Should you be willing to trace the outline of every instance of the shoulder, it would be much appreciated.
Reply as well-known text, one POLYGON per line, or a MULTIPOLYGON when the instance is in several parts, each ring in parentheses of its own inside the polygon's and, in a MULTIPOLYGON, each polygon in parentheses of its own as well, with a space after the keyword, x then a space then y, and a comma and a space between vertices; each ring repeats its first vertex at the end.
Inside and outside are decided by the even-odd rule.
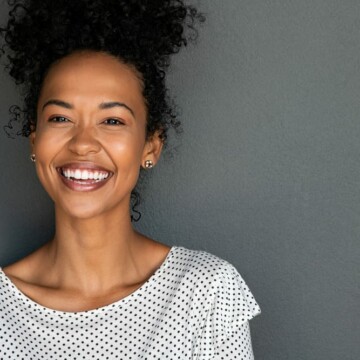
POLYGON ((229 280, 235 277, 239 277, 240 275, 234 266, 227 261, 217 256, 202 250, 194 250, 181 247, 174 247, 172 262, 176 266, 177 270, 183 273, 190 274, 195 278, 203 279, 204 276, 210 280, 217 281, 229 280))
POLYGON ((216 268, 228 265, 231 265, 227 261, 221 258, 206 251, 202 250, 198 250, 190 249, 183 247, 173 247, 173 251, 177 259, 181 260, 191 267, 198 268, 196 267, 201 267, 205 266, 211 268, 216 268))
POLYGON ((2 271, 10 278, 15 282, 33 284, 37 283, 37 278, 40 274, 44 272, 44 259, 48 258, 46 251, 49 243, 46 243, 33 252, 22 258, 4 267, 2 267, 2 271))
POLYGON ((176 247, 173 252, 171 262, 172 269, 181 280, 182 283, 186 282, 186 285, 190 288, 196 288, 201 290, 214 300, 216 297, 220 298, 224 296, 229 300, 237 302, 243 299, 256 314, 260 311, 259 307, 245 281, 236 268, 229 262, 217 256, 205 251, 197 250, 193 250, 181 247, 176 247))
POLYGON ((249 320, 261 312, 260 308, 251 291, 245 281, 235 267, 227 261, 205 251, 194 250, 178 247, 173 252, 170 261, 170 270, 176 275, 172 279, 172 283, 176 282, 181 293, 191 298, 192 303, 197 311, 201 308, 204 312, 204 318, 212 319, 217 322, 220 318, 222 324, 227 324, 228 329, 238 326, 247 320, 249 320))

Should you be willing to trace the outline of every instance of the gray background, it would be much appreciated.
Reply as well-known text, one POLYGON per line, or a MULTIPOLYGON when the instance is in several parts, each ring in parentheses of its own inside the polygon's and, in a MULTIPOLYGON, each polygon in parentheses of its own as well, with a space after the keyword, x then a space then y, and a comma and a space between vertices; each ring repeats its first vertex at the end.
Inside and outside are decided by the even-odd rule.
MULTIPOLYGON (((173 140, 172 156, 167 155, 155 169, 143 192, 142 221, 136 226, 143 232, 166 243, 207 250, 232 262, 246 280, 262 309, 262 315, 251 321, 254 350, 257 359, 356 360, 360 358, 359 300, 360 260, 359 230, 360 200, 359 182, 360 168, 360 101, 360 2, 356 0, 231 0, 221 1, 198 1, 207 16, 197 46, 188 48, 174 60, 169 82, 171 92, 181 108, 184 131, 182 138, 173 140)), ((50 237, 53 231, 53 215, 51 203, 37 182, 30 160, 27 139, 10 140, 1 132, 0 222, 1 230, 0 264, 4 266, 36 248, 50 237)), ((7 108, 18 101, 16 90, 7 77, 0 73, 0 115, 5 123, 8 118, 7 108)), ((2 3, 0 13, 4 19, 6 6, 2 3)))

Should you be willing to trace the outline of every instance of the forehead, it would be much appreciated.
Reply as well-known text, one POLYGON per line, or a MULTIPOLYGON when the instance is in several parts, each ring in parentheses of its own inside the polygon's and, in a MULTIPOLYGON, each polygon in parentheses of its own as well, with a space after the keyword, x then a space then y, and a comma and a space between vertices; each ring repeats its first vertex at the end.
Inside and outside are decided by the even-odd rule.
POLYGON ((79 102, 91 102, 100 103, 104 101, 119 101, 128 102, 132 105, 140 110, 145 110, 145 102, 143 96, 143 84, 137 71, 129 65, 123 63, 114 57, 103 52, 82 52, 74 53, 58 61, 51 66, 44 80, 40 96, 39 103, 50 98, 57 98, 74 103, 79 102))

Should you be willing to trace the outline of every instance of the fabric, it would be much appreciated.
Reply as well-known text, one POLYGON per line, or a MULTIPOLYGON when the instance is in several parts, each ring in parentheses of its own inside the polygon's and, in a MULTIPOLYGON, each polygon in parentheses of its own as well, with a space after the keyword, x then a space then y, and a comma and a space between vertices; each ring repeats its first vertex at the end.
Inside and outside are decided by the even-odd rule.
POLYGON ((29 360, 48 359, 87 359, 121 359, 132 360, 136 359, 207 360, 252 360, 253 356, 248 321, 261 312, 259 307, 246 284, 234 267, 227 262, 206 252, 191 250, 180 247, 173 247, 162 265, 146 283, 130 295, 109 305, 93 310, 78 312, 64 312, 47 308, 35 302, 19 291, 0 267, 0 359, 24 359, 29 360))

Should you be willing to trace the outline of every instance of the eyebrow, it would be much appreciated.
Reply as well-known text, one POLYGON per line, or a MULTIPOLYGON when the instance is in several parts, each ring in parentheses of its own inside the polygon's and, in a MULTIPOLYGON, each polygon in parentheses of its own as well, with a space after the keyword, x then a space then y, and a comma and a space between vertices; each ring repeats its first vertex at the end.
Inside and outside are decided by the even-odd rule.
MULTIPOLYGON (((112 102, 104 102, 100 104, 99 105, 99 109, 103 110, 105 109, 109 109, 117 107, 122 107, 128 110, 132 115, 135 119, 135 114, 133 110, 127 105, 125 103, 114 101, 110 101, 112 102)), ((43 111, 45 107, 50 105, 54 105, 66 108, 67 109, 74 109, 74 106, 70 103, 61 100, 55 99, 50 99, 43 105, 42 110, 43 111)))
POLYGON ((124 103, 120 102, 113 101, 111 102, 104 102, 99 105, 99 109, 108 109, 116 107, 123 107, 127 109, 132 115, 135 119, 135 115, 134 112, 129 106, 124 103))

